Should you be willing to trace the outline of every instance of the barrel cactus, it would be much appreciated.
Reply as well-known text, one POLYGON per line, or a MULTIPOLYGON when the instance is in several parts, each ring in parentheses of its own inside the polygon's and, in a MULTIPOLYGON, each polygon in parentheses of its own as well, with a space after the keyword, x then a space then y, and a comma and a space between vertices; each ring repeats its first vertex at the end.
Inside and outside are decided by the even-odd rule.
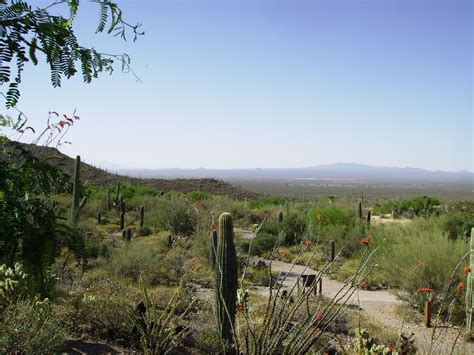
POLYGON ((233 236, 233 227, 232 218, 229 213, 222 213, 219 218, 219 226, 218 241, 216 259, 215 275, 216 287, 216 305, 217 323, 220 336, 229 352, 234 343, 234 327, 236 311, 236 304, 238 284, 237 271, 237 262, 236 251, 233 236))

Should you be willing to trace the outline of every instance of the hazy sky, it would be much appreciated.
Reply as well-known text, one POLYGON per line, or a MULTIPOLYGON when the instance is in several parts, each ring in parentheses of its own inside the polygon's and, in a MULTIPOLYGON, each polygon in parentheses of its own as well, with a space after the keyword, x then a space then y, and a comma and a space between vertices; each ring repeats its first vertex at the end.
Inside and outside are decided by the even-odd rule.
POLYGON ((22 96, 19 106, 30 118, 36 128, 43 126, 50 110, 69 113, 76 109, 81 119, 67 137, 73 144, 61 150, 71 156, 79 154, 88 162, 107 162, 130 168, 182 168, 297 167, 340 162, 351 162, 389 166, 407 166, 446 170, 473 170, 473 6, 470 0, 369 0, 363 1, 233 0, 183 0, 118 1, 130 23, 141 22, 146 33, 134 43, 95 32, 98 16, 98 4, 82 2, 77 24, 77 34, 84 44, 108 53, 129 53, 133 67, 143 82, 138 84, 131 75, 121 73, 119 65, 112 76, 104 75, 90 85, 82 84, 80 74, 56 90, 50 86, 48 67, 28 65, 23 75, 22 96))

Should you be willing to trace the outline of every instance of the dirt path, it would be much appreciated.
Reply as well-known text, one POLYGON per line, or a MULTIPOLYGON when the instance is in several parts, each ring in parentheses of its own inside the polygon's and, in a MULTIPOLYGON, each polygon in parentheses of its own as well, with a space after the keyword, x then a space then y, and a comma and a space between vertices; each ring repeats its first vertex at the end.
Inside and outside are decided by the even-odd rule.
MULTIPOLYGON (((396 297, 393 293, 385 290, 370 291, 364 290, 357 290, 347 301, 352 304, 359 305, 362 310, 367 316, 385 327, 390 328, 398 333, 402 327, 403 322, 403 330, 404 334, 414 333, 416 345, 422 353, 427 353, 430 348, 432 333, 432 328, 426 328, 422 323, 404 322, 396 310, 397 306, 403 305, 403 302, 396 297)), ((302 265, 295 265, 276 260, 271 263, 272 271, 280 272, 280 280, 286 274, 282 286, 289 289, 295 285, 300 274, 317 274, 317 271, 302 265)), ((458 334, 458 330, 451 328, 437 329, 436 335, 439 340, 433 343, 437 345, 432 352, 442 354, 451 353, 452 346, 458 334)), ((343 283, 323 276, 322 281, 322 292, 323 296, 330 298, 334 297, 344 285, 343 283)), ((455 354, 474 354, 474 344, 466 342, 460 337, 457 342, 455 354)), ((253 237, 253 233, 249 231, 241 231, 240 233, 244 238, 249 239, 253 237)), ((268 294, 268 287, 258 287, 257 290, 263 295, 268 294)), ((268 264, 269 260, 253 257, 249 262, 256 263, 261 260, 268 264)))

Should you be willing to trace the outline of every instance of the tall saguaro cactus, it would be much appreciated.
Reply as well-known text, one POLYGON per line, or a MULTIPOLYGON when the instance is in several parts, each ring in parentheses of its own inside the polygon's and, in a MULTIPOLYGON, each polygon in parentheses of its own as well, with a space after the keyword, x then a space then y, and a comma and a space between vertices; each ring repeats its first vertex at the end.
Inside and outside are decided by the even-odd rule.
POLYGON ((217 322, 221 338, 224 342, 227 349, 231 349, 234 342, 234 327, 236 311, 236 304, 238 283, 237 270, 237 262, 236 251, 233 236, 233 227, 232 218, 229 213, 222 213, 219 218, 219 224, 218 243, 217 248, 215 273, 216 277, 216 304, 217 322))
POLYGON ((72 214, 71 218, 73 227, 77 227, 79 220, 79 215, 87 201, 87 199, 85 196, 81 201, 80 196, 80 169, 81 161, 80 156, 76 156, 74 176, 73 186, 72 207, 72 214))
POLYGON ((363 216, 362 215, 362 200, 359 200, 358 203, 358 216, 359 220, 362 220, 363 216))
POLYGON ((473 331, 472 330, 472 321, 474 309, 474 295, 473 291, 474 285, 473 277, 474 267, 474 228, 472 228, 470 238, 470 270, 468 275, 466 285, 467 283, 466 294, 466 325, 469 332, 473 331))
POLYGON ((139 207, 139 221, 140 219, 139 225, 141 229, 144 225, 144 207, 143 205, 139 207))

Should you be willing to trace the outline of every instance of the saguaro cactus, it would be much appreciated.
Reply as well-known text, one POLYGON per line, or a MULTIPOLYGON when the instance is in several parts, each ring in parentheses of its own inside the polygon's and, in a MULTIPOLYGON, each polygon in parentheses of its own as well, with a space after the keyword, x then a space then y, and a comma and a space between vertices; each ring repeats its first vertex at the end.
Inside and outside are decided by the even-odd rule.
POLYGON ((362 200, 359 200, 358 203, 358 217, 361 221, 362 219, 362 200))
POLYGON ((282 223, 283 221, 283 212, 281 211, 279 211, 277 215, 277 221, 278 223, 282 223))
POLYGON ((144 225, 144 207, 143 205, 139 207, 139 218, 140 222, 139 225, 141 229, 144 225))
POLYGON ((330 246, 329 244, 330 251, 329 249, 330 255, 330 262, 334 262, 335 258, 335 242, 334 240, 330 240, 330 246))
POLYGON ((367 224, 370 228, 371 218, 371 210, 369 210, 367 214, 367 220, 366 218, 367 224))
POLYGON ((216 304, 217 322, 221 338, 224 342, 227 349, 231 349, 234 342, 234 327, 236 311, 236 304, 238 283, 237 276, 237 262, 236 251, 233 236, 233 227, 232 218, 229 213, 222 213, 219 218, 219 227, 218 242, 216 260, 216 304))
POLYGON ((101 216, 102 218, 101 213, 101 211, 97 211, 97 214, 96 215, 98 224, 100 225, 102 221, 101 216))
POLYGON ((76 156, 75 167, 73 186, 72 207, 72 223, 73 227, 77 227, 79 220, 79 215, 87 201, 87 196, 80 200, 80 165, 81 163, 80 156, 76 156))
POLYGON ((124 228, 125 222, 124 224, 125 220, 124 222, 125 218, 125 214, 124 212, 120 212, 120 230, 123 230, 124 228))
POLYGON ((474 267, 474 228, 472 228, 470 238, 470 265, 469 263, 470 270, 467 277, 466 288, 466 325, 469 332, 473 331, 472 330, 472 321, 474 309, 474 295, 473 291, 474 285, 473 277, 474 267))

